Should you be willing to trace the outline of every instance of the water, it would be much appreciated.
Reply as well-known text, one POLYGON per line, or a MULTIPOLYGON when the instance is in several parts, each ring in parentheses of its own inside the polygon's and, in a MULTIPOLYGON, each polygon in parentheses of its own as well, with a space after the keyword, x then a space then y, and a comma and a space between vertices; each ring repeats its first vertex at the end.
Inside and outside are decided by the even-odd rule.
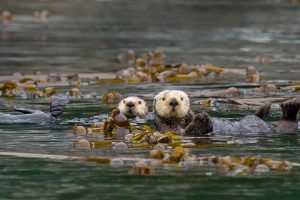
MULTIPOLYGON (((241 4, 233 4, 228 1, 215 3, 202 3, 198 1, 131 1, 127 0, 97 1, 10 1, 0 0, 0 10, 9 9, 15 14, 11 24, 0 24, 0 64, 1 74, 10 74, 15 72, 30 73, 34 70, 45 72, 92 72, 115 71, 122 68, 115 56, 122 51, 132 49, 140 53, 160 48, 166 53, 166 62, 174 63, 183 62, 192 64, 203 63, 211 63, 222 66, 241 67, 258 64, 255 58, 258 54, 270 56, 270 63, 259 66, 264 80, 268 81, 281 80, 290 80, 299 81, 300 6, 274 3, 268 4, 258 1, 241 4), (32 19, 33 10, 48 8, 54 14, 47 22, 32 19)), ((154 176, 146 177, 131 175, 129 164, 121 168, 112 168, 106 165, 76 161, 60 161, 37 159, 1 157, 0 170, 0 199, 90 199, 94 198, 105 199, 137 198, 148 199, 193 199, 197 198, 210 199, 222 198, 227 199, 298 199, 300 170, 296 168, 290 171, 274 171, 264 174, 251 174, 244 176, 228 176, 213 167, 189 168, 180 169, 174 168, 158 168, 154 176)), ((72 133, 72 124, 63 123, 59 125, 35 125, 21 124, 17 125, 1 124, 0 129, 1 138, 0 151, 11 151, 78 156, 100 156, 123 157, 131 156, 144 157, 148 155, 149 149, 132 148, 124 152, 114 151, 110 147, 98 149, 82 150, 73 148, 73 141, 80 139, 72 133)), ((300 162, 299 151, 300 135, 284 136, 272 134, 267 136, 233 136, 239 139, 253 139, 258 142, 251 144, 238 145, 231 147, 208 147, 190 151, 198 156, 217 155, 224 156, 229 155, 234 156, 259 155, 273 159, 300 162)), ((164 89, 181 89, 187 92, 197 91, 209 88, 213 89, 226 88, 233 85, 248 88, 255 85, 244 85, 238 76, 231 79, 222 78, 201 80, 177 84, 114 85, 95 85, 81 88, 82 93, 96 92, 100 95, 109 90, 116 90, 127 96, 138 93, 150 103, 156 93, 164 89)), ((64 122, 78 117, 85 118, 101 113, 108 113, 114 106, 103 105, 100 99, 72 101, 64 116, 64 122)), ((5 105, 19 105, 48 111, 49 100, 30 100, 1 98, 0 111, 10 111, 5 105)), ((238 119, 247 114, 253 114, 253 110, 214 111, 208 110, 211 115, 238 119)), ((268 120, 272 121, 280 119, 280 110, 274 109, 268 120)), ((207 109, 193 104, 193 109, 197 111, 207 109)), ((71 88, 65 87, 59 90, 64 93, 71 88)), ((225 142, 229 139, 221 139, 225 142)))

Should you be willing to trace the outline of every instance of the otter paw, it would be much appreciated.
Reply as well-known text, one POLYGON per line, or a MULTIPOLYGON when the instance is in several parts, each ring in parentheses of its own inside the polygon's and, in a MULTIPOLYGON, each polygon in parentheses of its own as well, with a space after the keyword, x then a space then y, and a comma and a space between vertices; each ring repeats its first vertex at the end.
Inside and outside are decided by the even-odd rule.
POLYGON ((200 112, 194 116, 192 121, 186 128, 183 135, 188 136, 197 137, 202 136, 206 136, 213 131, 213 125, 210 116, 205 112, 200 112))
POLYGON ((271 106, 271 101, 268 101, 266 102, 262 105, 260 106, 256 112, 256 116, 262 119, 266 119, 264 118, 269 114, 271 106))
POLYGON ((280 104, 280 105, 282 112, 282 118, 285 120, 292 121, 296 121, 297 119, 297 115, 300 109, 300 96, 297 96, 295 99, 289 100, 286 101, 280 104))

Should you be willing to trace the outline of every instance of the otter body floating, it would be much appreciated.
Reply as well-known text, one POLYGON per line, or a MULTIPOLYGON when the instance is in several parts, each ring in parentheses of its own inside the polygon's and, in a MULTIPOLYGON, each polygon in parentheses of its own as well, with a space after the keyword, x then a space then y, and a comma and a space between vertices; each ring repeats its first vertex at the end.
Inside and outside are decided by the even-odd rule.
POLYGON ((63 96, 57 96, 53 98, 53 99, 50 106, 50 112, 48 113, 38 110, 33 110, 24 108, 20 108, 14 107, 14 110, 20 113, 21 114, 12 114, 0 112, 0 123, 36 123, 38 124, 49 123, 57 121, 60 115, 62 114, 66 107, 69 101, 67 97, 63 96))
POLYGON ((279 133, 295 133, 298 128, 297 115, 299 111, 300 107, 300 96, 297 96, 296 98, 282 102, 280 105, 282 112, 282 119, 279 121, 272 124, 266 122, 264 119, 268 114, 271 106, 271 102, 268 102, 262 105, 257 111, 255 115, 248 115, 244 117, 239 121, 230 121, 225 119, 217 118, 212 118, 213 128, 214 132, 225 133, 238 133, 238 134, 242 133, 246 134, 247 133, 270 133, 274 132, 279 133))
POLYGON ((193 113, 190 108, 190 103, 187 94, 182 91, 176 90, 165 90, 156 95, 154 102, 154 110, 155 120, 157 127, 160 132, 173 131, 181 135, 197 137, 209 134, 210 132, 225 133, 270 133, 274 132, 281 133, 294 133, 298 128, 297 115, 300 108, 300 96, 292 100, 288 100, 280 104, 282 112, 282 119, 274 125, 268 123, 263 120, 269 112, 271 106, 271 102, 268 102, 262 105, 258 110, 255 115, 248 115, 239 121, 231 121, 220 118, 211 118, 207 113, 203 112, 196 114, 193 113))

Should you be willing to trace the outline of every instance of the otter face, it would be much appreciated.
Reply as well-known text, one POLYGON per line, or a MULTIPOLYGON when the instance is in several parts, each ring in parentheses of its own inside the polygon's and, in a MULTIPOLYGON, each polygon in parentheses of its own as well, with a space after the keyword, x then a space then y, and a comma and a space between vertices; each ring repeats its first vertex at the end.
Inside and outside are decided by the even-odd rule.
POLYGON ((148 112, 148 106, 147 102, 142 99, 141 98, 132 96, 133 97, 128 97, 120 101, 118 107, 121 113, 127 116, 129 115, 142 116, 147 114, 148 112))
POLYGON ((190 101, 188 96, 185 92, 178 90, 165 90, 156 95, 155 99, 154 100, 154 108, 157 113, 161 116, 163 117, 170 118, 172 117, 181 118, 188 114, 190 107, 190 101))

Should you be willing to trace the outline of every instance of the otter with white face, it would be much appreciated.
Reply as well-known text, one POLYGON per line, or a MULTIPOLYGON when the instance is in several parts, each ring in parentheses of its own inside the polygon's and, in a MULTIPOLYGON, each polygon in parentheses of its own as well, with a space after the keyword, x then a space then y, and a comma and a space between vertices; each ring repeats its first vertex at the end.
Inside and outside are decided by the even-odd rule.
POLYGON ((145 116, 148 112, 148 105, 146 101, 138 97, 132 96, 124 99, 119 102, 118 108, 122 114, 126 115, 127 116, 145 116))
POLYGON ((190 109, 190 102, 189 98, 185 92, 178 90, 165 90, 156 95, 154 99, 154 117, 158 130, 158 131, 162 132, 173 131, 179 134, 184 134, 184 129, 192 122, 194 114, 190 109))
POLYGON ((157 114, 162 117, 169 118, 181 118, 185 117, 188 113, 190 109, 190 102, 189 98, 186 93, 183 92, 178 90, 165 90, 156 95, 154 104, 154 108, 157 114))
POLYGON ((258 109, 255 115, 247 115, 239 121, 230 121, 225 119, 215 118, 211 118, 207 113, 203 112, 195 114, 190 110, 190 105, 188 95, 182 91, 176 90, 165 90, 156 95, 154 102, 154 117, 158 130, 163 133, 167 131, 173 131, 181 135, 197 137, 206 135, 213 131, 220 133, 268 133, 272 132, 283 133, 295 133, 298 128, 297 115, 300 109, 300 95, 291 100, 288 100, 280 104, 282 112, 282 119, 275 126, 264 121, 264 119, 269 113, 271 106, 271 102, 267 102, 260 107, 258 109))

